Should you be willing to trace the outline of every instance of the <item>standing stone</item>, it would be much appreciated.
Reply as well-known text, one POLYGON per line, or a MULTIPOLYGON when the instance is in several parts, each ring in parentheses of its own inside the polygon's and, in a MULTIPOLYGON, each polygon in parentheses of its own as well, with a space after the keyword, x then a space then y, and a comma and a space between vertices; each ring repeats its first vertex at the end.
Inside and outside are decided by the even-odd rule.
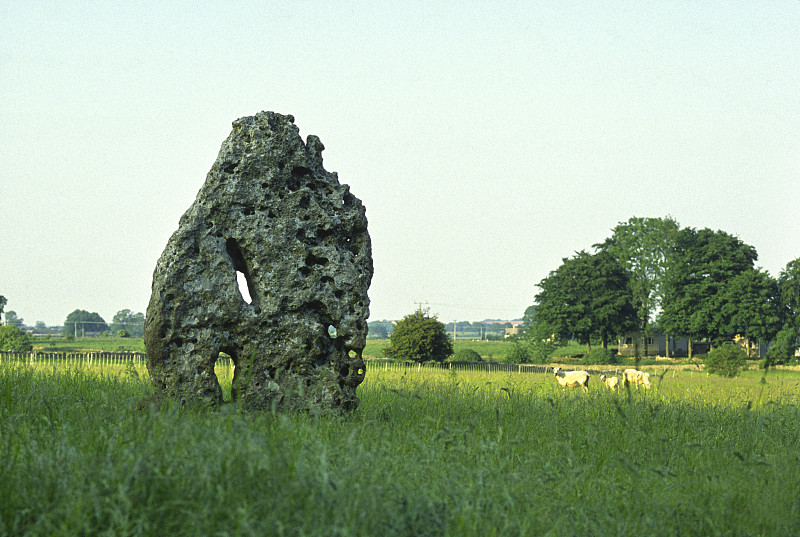
POLYGON ((292 116, 265 112, 236 120, 193 205, 186 211, 156 265, 144 333, 149 369, 157 398, 174 398, 188 402, 221 404, 223 395, 213 368, 221 352, 228 354, 235 365, 232 394, 246 409, 294 408, 351 411, 360 403, 355 391, 366 375, 362 354, 366 339, 369 301, 367 291, 374 271, 364 206, 336 176, 323 168, 321 153, 324 147, 318 137, 310 135, 304 145, 292 116), (245 299, 237 283, 237 273, 243 275, 251 302, 245 299))

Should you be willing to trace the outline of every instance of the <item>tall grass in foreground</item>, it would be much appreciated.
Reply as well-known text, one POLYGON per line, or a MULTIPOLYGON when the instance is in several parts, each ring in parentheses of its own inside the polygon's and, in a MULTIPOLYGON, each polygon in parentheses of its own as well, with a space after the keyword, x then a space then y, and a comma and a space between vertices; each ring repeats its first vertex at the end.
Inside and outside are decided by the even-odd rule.
POLYGON ((594 384, 590 393, 562 392, 551 376, 535 375, 399 371, 370 372, 359 391, 362 406, 349 418, 238 413, 235 404, 216 411, 173 407, 137 409, 137 402, 151 392, 145 372, 129 369, 101 372, 79 369, 42 369, 2 364, 0 376, 0 535, 362 535, 366 536, 523 535, 800 535, 800 413, 797 406, 800 376, 768 376, 764 385, 755 374, 731 381, 690 373, 667 374, 656 389, 615 395, 594 384))

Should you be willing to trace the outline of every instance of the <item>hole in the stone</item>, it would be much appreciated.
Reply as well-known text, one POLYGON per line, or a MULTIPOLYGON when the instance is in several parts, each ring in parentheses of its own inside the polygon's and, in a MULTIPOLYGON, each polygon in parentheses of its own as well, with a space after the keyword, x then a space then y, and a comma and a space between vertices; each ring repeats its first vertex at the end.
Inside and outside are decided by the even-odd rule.
POLYGON ((298 269, 301 275, 305 277, 309 276, 311 272, 311 270, 309 267, 305 266, 302 267, 298 269))
POLYGON ((246 277, 244 273, 238 271, 236 272, 237 282, 237 286, 240 293, 245 302, 252 305, 252 299, 248 287, 248 282, 246 277))
POLYGON ((294 179, 301 179, 309 175, 313 173, 309 168, 302 166, 296 166, 292 168, 291 174, 294 179))
POLYGON ((337 330, 333 325, 329 325, 327 330, 329 335, 332 339, 336 339, 338 335, 337 330))
POLYGON ((237 241, 230 237, 226 242, 226 250, 231 260, 233 267, 236 272, 236 278, 237 288, 244 301, 249 304, 253 304, 253 299, 255 295, 253 285, 249 273, 246 262, 237 241))
POLYGON ((306 265, 310 266, 315 265, 325 265, 330 261, 324 257, 318 257, 311 253, 307 255, 305 261, 306 265))

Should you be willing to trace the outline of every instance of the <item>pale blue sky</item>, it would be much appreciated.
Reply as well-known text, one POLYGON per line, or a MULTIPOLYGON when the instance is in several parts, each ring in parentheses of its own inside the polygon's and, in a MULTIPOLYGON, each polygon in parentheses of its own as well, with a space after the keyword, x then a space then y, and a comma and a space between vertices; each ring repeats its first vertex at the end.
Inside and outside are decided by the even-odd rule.
POLYGON ((565 258, 608 237, 613 226, 634 216, 673 217, 683 226, 723 229, 758 249, 759 265, 775 275, 800 252, 800 2, 340 2, 73 2, 4 2, 0 8, 0 294, 26 323, 59 324, 76 308, 99 312, 108 322, 121 308, 145 312, 155 262, 201 186, 234 119, 266 109, 294 116, 302 135, 317 134, 325 145, 324 162, 366 205, 374 256, 371 319, 399 319, 424 301, 443 321, 520 317, 537 291, 535 285, 565 258))

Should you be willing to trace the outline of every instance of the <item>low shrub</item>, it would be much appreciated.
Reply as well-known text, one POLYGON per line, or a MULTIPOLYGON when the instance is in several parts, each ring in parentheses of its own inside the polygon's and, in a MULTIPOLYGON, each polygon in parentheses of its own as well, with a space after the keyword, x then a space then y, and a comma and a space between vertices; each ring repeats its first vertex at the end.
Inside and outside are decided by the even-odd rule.
POLYGON ((479 362, 483 360, 480 354, 473 350, 468 348, 461 348, 455 352, 453 357, 453 361, 460 362, 479 362))
POLYGON ((745 366, 747 357, 743 350, 736 345, 726 344, 715 348, 707 355, 704 361, 706 372, 731 378, 736 377, 745 366))
POLYGON ((615 364, 619 363, 618 356, 608 349, 601 347, 595 347, 582 358, 582 363, 588 365, 598 365, 615 364))
POLYGON ((530 356, 528 345, 518 341, 513 343, 513 346, 507 356, 505 362, 515 364, 523 364, 529 362, 530 356))

